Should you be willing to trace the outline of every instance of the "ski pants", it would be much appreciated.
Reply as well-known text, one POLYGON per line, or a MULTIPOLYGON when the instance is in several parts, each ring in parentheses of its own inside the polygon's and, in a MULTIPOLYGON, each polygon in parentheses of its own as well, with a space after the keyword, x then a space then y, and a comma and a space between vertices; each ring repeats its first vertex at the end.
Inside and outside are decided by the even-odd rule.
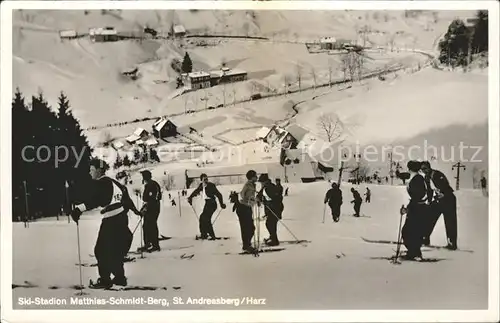
POLYGON ((153 203, 149 203, 144 216, 143 232, 144 246, 149 247, 147 246, 159 247, 159 234, 157 222, 159 216, 160 210, 160 202, 158 201, 153 203))
POLYGON ((274 242, 278 242, 279 241, 277 235, 277 225, 279 221, 282 217, 282 213, 283 207, 282 203, 278 204, 278 203, 274 204, 265 204, 264 210, 265 209, 266 222, 265 224, 270 236, 269 235, 270 240, 274 242))
POLYGON ((425 218, 428 206, 424 204, 409 204, 408 207, 406 219, 404 225, 402 229, 402 235, 403 243, 408 251, 408 256, 415 257, 421 257, 421 247, 423 243, 423 235, 425 228, 426 223, 425 218))
POLYGON ((329 206, 331 209, 332 218, 335 220, 335 219, 340 217, 341 211, 341 204, 329 204, 329 206))
POLYGON ((199 226, 201 237, 206 237, 208 236, 215 237, 215 235, 212 224, 211 220, 212 216, 216 210, 217 209, 217 205, 216 201, 211 199, 207 199, 206 201, 205 199, 205 204, 202 212, 199 219, 199 226))
POLYGON ((124 259, 130 248, 132 241, 132 233, 128 226, 128 217, 127 212, 122 212, 124 213, 108 218, 102 219, 95 247, 94 252, 98 265, 98 270, 100 278, 104 280, 109 280, 112 273, 116 277, 121 278, 125 277, 124 270, 124 259))
POLYGON ((446 234, 449 242, 453 244, 457 244, 457 211, 456 198, 454 194, 449 194, 440 199, 438 203, 434 203, 429 207, 428 218, 428 227, 424 235, 424 236, 429 239, 441 214, 443 214, 445 224, 446 234))
POLYGON ((354 211, 356 216, 359 216, 360 214, 360 210, 362 202, 360 200, 359 202, 355 201, 354 204, 354 211))
POLYGON ((368 203, 372 202, 371 201, 371 196, 366 196, 365 202, 368 203))
POLYGON ((237 208, 237 214, 239 219, 240 225, 241 233, 243 248, 251 247, 251 242, 254 235, 255 230, 255 226, 253 220, 252 207, 241 204, 237 208))

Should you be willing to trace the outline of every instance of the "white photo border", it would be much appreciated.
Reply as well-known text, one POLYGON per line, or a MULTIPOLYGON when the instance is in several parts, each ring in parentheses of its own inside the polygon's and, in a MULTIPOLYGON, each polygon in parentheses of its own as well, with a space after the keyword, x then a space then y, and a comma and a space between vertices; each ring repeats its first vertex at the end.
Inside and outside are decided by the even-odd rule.
POLYGON ((496 321, 499 317, 499 198, 499 65, 499 7, 496 1, 68 1, 67 1, 4 1, 1 5, 1 93, 0 125, 1 142, 0 146, 1 186, 1 262, 1 321, 10 322, 137 322, 141 321, 154 322, 329 322, 355 321, 380 322, 426 321, 479 322, 496 321), (489 236, 489 285, 488 310, 418 310, 335 310, 311 311, 221 310, 124 311, 116 310, 12 310, 12 234, 11 149, 12 52, 12 11, 18 9, 53 9, 57 10, 100 9, 193 9, 216 9, 235 10, 247 9, 262 10, 334 10, 355 9, 372 10, 394 9, 474 10, 483 9, 489 11, 489 110, 488 118, 489 136, 489 236))

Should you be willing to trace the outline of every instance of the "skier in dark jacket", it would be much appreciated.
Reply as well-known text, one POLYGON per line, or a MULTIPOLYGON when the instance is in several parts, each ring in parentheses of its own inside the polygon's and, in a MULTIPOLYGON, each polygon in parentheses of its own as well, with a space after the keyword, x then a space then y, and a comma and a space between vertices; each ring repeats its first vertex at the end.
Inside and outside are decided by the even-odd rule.
POLYGON ((362 202, 362 199, 358 191, 353 188, 351 188, 351 190, 354 199, 350 202, 353 203, 354 203, 354 212, 355 212, 354 216, 356 217, 360 217, 360 210, 362 202))
POLYGON ((150 171, 146 170, 141 172, 145 184, 142 199, 144 203, 141 209, 141 213, 144 218, 143 226, 144 228, 143 232, 144 236, 144 246, 142 251, 154 252, 160 250, 159 241, 159 235, 157 222, 160 212, 160 204, 162 197, 161 188, 159 184, 152 179, 152 175, 150 171))
POLYGON ((430 245, 430 237, 441 214, 443 214, 444 218, 446 233, 448 241, 447 248, 451 250, 457 250, 457 211, 456 198, 452 189, 445 175, 440 171, 432 169, 428 160, 421 163, 421 170, 425 175, 425 179, 427 195, 427 201, 429 205, 428 212, 428 222, 427 229, 424 233, 424 245, 430 245))
POLYGON ((90 163, 90 173, 92 181, 82 204, 77 205, 71 213, 73 219, 77 224, 83 211, 84 212, 101 206, 102 220, 94 250, 98 265, 99 278, 95 284, 91 284, 90 288, 101 289, 111 288, 113 284, 124 286, 128 285, 124 270, 124 259, 130 248, 132 241, 132 234, 128 226, 128 211, 132 210, 135 214, 140 215, 140 214, 129 195, 126 187, 121 184, 117 181, 105 175, 106 170, 110 167, 104 162, 98 159, 92 159, 90 163), (111 274, 115 275, 113 279, 110 278, 111 274))
POLYGON ((269 233, 269 238, 265 239, 265 243, 270 246, 275 246, 279 245, 279 240, 277 236, 277 224, 280 219, 281 221, 282 215, 283 205, 282 200, 282 196, 279 189, 276 185, 272 183, 267 174, 261 174, 258 181, 262 183, 262 188, 257 195, 257 201, 263 203, 266 219, 266 227, 269 233))
POLYGON ((370 203, 371 201, 371 191, 367 186, 366 191, 364 195, 365 195, 365 201, 366 203, 370 203))
POLYGON ((255 227, 253 220, 253 208, 256 203, 256 189, 257 175, 254 170, 249 170, 246 174, 247 181, 240 192, 241 200, 239 198, 237 192, 231 192, 230 197, 231 203, 234 203, 233 210, 237 215, 239 220, 242 240, 242 247, 243 251, 251 253, 256 252, 256 249, 251 245, 251 241, 254 235, 255 227))
POLYGON ((341 211, 341 206, 343 203, 342 191, 341 191, 338 186, 335 182, 331 184, 332 188, 328 190, 325 196, 324 203, 328 203, 328 204, 331 209, 332 217, 334 222, 338 222, 340 217, 341 211))
POLYGON ((410 175, 410 179, 407 185, 407 190, 410 200, 405 210, 404 208, 402 214, 406 213, 406 218, 405 223, 402 229, 402 236, 403 242, 408 251, 405 257, 408 260, 414 260, 421 261, 422 259, 421 247, 423 243, 423 235, 426 224, 426 214, 428 211, 425 180, 418 172, 421 166, 421 163, 417 161, 409 161, 407 165, 410 175))
POLYGON ((276 187, 278 188, 280 196, 282 197, 280 198, 283 198, 284 190, 283 186, 282 186, 280 178, 276 178, 276 187))
POLYGON ((200 216, 199 221, 200 237, 198 238, 213 240, 217 239, 212 226, 211 218, 213 214, 217 209, 217 205, 216 198, 217 198, 222 209, 226 209, 226 205, 224 204, 222 195, 217 188, 216 185, 208 181, 208 177, 205 173, 200 176, 201 183, 192 193, 188 198, 188 203, 192 206, 192 199, 201 193, 203 198, 205 202, 204 208, 200 216))

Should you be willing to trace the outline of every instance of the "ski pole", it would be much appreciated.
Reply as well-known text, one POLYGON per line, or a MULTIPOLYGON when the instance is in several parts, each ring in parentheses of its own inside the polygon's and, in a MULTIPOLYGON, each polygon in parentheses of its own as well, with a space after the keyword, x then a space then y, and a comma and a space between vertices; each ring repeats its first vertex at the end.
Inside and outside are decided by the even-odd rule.
POLYGON ((400 210, 400 218, 398 232, 397 246, 396 250, 396 254, 393 260, 393 263, 398 263, 398 260, 400 249, 402 235, 401 237, 401 230, 403 214, 404 205, 403 204, 400 210))
POLYGON ((223 208, 221 208, 218 213, 216 217, 212 223, 212 225, 214 225, 221 213, 222 209, 223 208))
POLYGON ((132 235, 134 235, 137 229, 142 222, 142 217, 140 217, 139 222, 138 220, 137 224, 134 229, 132 233, 132 235))
POLYGON ((326 209, 326 202, 324 205, 323 216, 322 224, 323 223, 325 223, 325 219, 326 209))
POLYGON ((280 222, 294 238, 297 242, 298 243, 300 243, 300 241, 293 233, 284 223, 276 214, 275 212, 266 205, 264 205, 278 220, 278 222, 280 222))
POLYGON ((195 210, 193 205, 191 204, 190 204, 195 216, 196 216, 199 222, 199 217, 196 212, 196 210, 195 210))
POLYGON ((81 255, 80 244, 79 225, 77 221, 76 226, 77 224, 77 238, 78 252, 79 270, 80 291, 80 294, 78 295, 83 295, 83 291, 82 274, 82 268, 81 255))
POLYGON ((181 207, 181 203, 180 192, 178 192, 178 196, 179 210, 179 215, 181 218, 182 214, 181 207))

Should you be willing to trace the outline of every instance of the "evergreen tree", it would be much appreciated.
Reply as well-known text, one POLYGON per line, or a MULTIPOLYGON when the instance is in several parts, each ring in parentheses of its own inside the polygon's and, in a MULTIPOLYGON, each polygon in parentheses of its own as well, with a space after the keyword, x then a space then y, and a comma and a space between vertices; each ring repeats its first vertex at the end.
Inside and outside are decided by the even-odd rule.
POLYGON ((126 155, 123 160, 123 166, 128 167, 132 166, 130 165, 132 164, 128 155, 126 155))
POLYGON ((441 63, 449 64, 453 66, 464 65, 467 63, 467 57, 469 42, 469 32, 462 20, 456 19, 449 25, 448 30, 443 39, 439 43, 440 54, 439 59, 441 63))
POLYGON ((488 51, 488 10, 479 10, 476 15, 477 20, 473 29, 473 34, 472 45, 473 53, 479 53, 483 52, 488 51))
POLYGON ((193 69, 193 64, 191 59, 188 53, 186 51, 182 64, 181 69, 183 73, 191 73, 193 69))

